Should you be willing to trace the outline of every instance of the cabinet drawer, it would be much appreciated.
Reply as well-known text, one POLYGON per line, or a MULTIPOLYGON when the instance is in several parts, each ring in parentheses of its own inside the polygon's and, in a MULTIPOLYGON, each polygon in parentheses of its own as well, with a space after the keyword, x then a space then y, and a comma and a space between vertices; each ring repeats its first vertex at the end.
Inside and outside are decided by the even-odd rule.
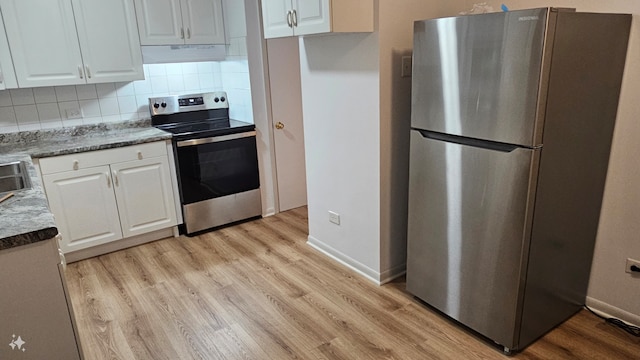
POLYGON ((40 159, 39 163, 42 174, 48 174, 67 171, 83 169, 135 160, 161 156, 166 156, 167 153, 166 142, 162 141, 140 144, 117 148, 72 154, 40 159))

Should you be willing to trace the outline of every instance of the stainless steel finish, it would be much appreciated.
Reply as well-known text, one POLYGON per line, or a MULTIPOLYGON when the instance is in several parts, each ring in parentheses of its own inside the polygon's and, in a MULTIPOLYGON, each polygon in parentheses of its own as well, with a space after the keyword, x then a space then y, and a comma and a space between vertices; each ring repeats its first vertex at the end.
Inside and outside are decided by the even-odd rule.
POLYGON ((31 181, 26 167, 26 163, 22 161, 16 161, 14 162, 0 164, 0 193, 23 190, 31 188, 31 181))
POLYGON ((290 10, 288 11, 287 12, 287 21, 288 27, 293 27, 292 18, 292 11, 290 10))
POLYGON ((149 98, 149 109, 152 116, 165 114, 169 114, 211 109, 229 108, 227 93, 223 91, 216 91, 218 92, 199 93, 184 95, 177 95, 149 98), (196 97, 202 97, 205 103, 201 105, 180 106, 179 101, 181 99, 195 98, 196 97), (160 106, 156 109, 153 104, 161 104, 166 103, 166 107, 162 107, 160 106), (220 101, 223 97, 226 101, 220 101), (218 98, 218 103, 214 100, 218 98))
POLYGON ((106 172, 105 175, 107 181, 107 185, 109 189, 111 186, 111 178, 108 172, 106 172))
POLYGON ((213 143, 231 140, 249 137, 256 136, 256 131, 248 131, 250 132, 237 133, 228 135, 211 137, 194 139, 181 141, 177 142, 176 146, 179 147, 195 146, 204 144, 213 143))
POLYGON ((87 78, 89 79, 91 78, 91 74, 90 67, 87 65, 85 66, 87 78))
POLYGON ((504 345, 513 345, 516 319, 515 310, 518 305, 518 291, 520 284, 519 268, 526 257, 522 246, 530 240, 524 230, 527 225, 527 199, 530 192, 531 174, 530 169, 535 157, 539 156, 540 150, 517 148, 511 152, 503 152, 424 138, 418 131, 411 131, 409 220, 408 235, 407 289, 428 303, 475 330, 504 345), (429 209, 429 216, 424 216, 424 209, 429 209), (496 255, 503 260, 495 262, 496 255))
POLYGON ((183 206, 184 219, 187 233, 191 233, 249 218, 262 215, 262 209, 260 193, 260 188, 248 191, 203 201, 197 203, 189 204, 183 206))
POLYGON ((293 13, 292 18, 292 20, 293 26, 297 27, 298 23, 297 14, 297 10, 294 9, 292 15, 293 13))
POLYGON ((114 184, 115 186, 119 186, 119 183, 117 171, 113 171, 113 178, 114 184))
POLYGON ((495 141, 533 146, 536 122, 537 98, 541 70, 548 9, 534 9, 486 14, 479 16, 469 16, 420 21, 415 22, 412 91, 412 127, 495 141))
POLYGON ((414 53, 408 237, 407 289, 437 309, 502 345, 506 353, 521 349, 581 309, 585 300, 604 187, 631 22, 631 15, 579 13, 566 9, 535 9, 416 22, 414 53))
POLYGON ((180 31, 181 33, 180 38, 183 39, 185 38, 184 32, 184 28, 181 28, 180 31))
POLYGON ((82 66, 79 65, 78 68, 79 75, 80 79, 84 79, 84 76, 82 66))
POLYGON ((612 139, 631 23, 631 15, 560 12, 558 16, 550 75, 544 134, 544 148, 540 166, 530 253, 523 313, 521 344, 528 344, 552 327, 580 310, 585 301, 598 225, 612 139))

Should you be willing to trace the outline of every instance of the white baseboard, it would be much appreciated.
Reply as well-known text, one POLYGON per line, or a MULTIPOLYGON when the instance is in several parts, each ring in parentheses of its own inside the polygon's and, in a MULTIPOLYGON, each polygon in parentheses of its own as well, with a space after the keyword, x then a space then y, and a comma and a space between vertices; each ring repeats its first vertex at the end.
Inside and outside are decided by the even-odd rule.
POLYGON ((586 296, 586 305, 593 310, 603 316, 608 317, 612 317, 617 318, 635 326, 640 326, 640 316, 626 311, 621 309, 599 300, 586 296))
POLYGON ((329 257, 343 265, 353 270, 378 285, 381 285, 391 281, 396 278, 402 276, 406 271, 406 265, 404 264, 394 267, 381 273, 376 271, 352 258, 332 248, 310 235, 309 234, 307 244, 329 257))

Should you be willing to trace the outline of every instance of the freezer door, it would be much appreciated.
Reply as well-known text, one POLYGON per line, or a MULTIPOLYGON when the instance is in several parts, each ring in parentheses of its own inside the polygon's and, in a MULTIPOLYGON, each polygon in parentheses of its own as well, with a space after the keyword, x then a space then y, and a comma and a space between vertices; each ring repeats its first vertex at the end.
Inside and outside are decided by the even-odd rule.
POLYGON ((487 148, 452 143, 423 137, 419 131, 411 131, 407 280, 407 290, 427 303, 478 332, 509 348, 516 347, 523 282, 521 281, 526 265, 531 220, 530 215, 531 208, 527 200, 533 193, 536 167, 540 151, 497 144, 487 144, 487 148))
POLYGON ((542 64, 545 30, 547 21, 548 9, 544 8, 419 21, 414 22, 414 40, 412 94, 412 127, 462 136, 530 146, 539 144, 540 139, 534 139, 536 133, 536 111, 542 64))

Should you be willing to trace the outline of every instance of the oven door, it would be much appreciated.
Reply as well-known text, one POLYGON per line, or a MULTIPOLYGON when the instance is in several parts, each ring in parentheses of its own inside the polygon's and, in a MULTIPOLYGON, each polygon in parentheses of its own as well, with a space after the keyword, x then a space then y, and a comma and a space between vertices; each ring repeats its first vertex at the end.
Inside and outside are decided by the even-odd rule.
POLYGON ((177 151, 179 186, 183 205, 190 204, 260 188, 256 142, 256 131, 248 132, 219 136, 178 141, 176 145, 177 151))

